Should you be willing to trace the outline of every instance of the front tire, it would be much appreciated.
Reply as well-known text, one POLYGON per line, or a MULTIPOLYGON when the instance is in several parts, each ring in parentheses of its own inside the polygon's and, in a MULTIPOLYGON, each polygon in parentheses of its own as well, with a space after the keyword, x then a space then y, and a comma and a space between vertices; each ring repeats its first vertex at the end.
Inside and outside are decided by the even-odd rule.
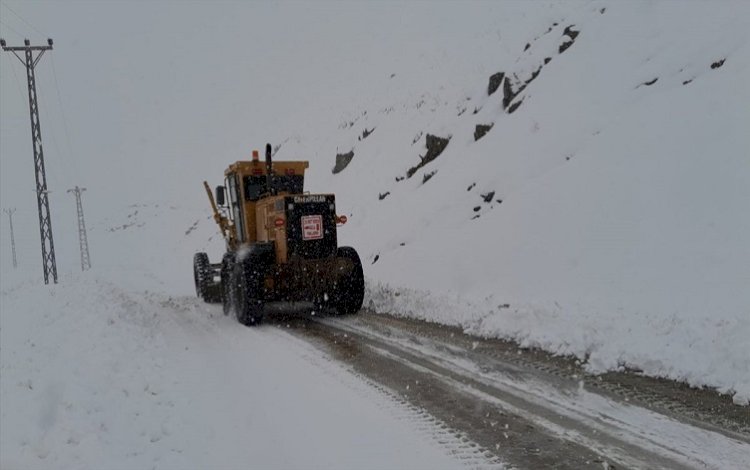
POLYGON ((195 253, 193 260, 194 278, 196 294, 199 298, 203 298, 206 294, 206 287, 210 274, 210 265, 208 255, 204 252, 195 253))
POLYGON ((352 267, 348 274, 342 274, 337 282, 334 296, 333 303, 339 315, 346 315, 353 314, 359 311, 363 305, 364 295, 364 279, 361 261, 356 251, 350 247, 340 247, 337 251, 337 258, 343 258, 348 260, 352 263, 352 267))

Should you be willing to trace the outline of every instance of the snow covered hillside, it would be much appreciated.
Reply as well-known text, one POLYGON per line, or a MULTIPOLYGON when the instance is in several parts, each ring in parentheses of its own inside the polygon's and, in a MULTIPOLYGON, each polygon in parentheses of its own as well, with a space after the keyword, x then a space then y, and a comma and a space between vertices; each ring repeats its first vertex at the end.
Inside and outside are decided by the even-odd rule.
MULTIPOLYGON (((628 368, 718 389, 747 406, 750 395, 750 2, 602 1, 581 2, 226 4, 219 5, 155 3, 146 11, 128 4, 13 4, 13 8, 55 39, 55 76, 43 58, 39 67, 45 145, 61 286, 41 287, 26 98, 14 76, 24 77, 16 58, 1 56, 2 123, 0 189, 3 207, 14 206, 20 268, 11 267, 7 221, 3 219, 0 257, 2 358, 3 467, 47 458, 46 467, 101 466, 114 454, 154 444, 146 454, 122 456, 122 464, 181 466, 216 463, 199 445, 235 464, 253 456, 272 466, 304 467, 303 453, 266 454, 289 428, 312 452, 329 440, 354 446, 334 463, 323 450, 313 460, 321 466, 357 467, 367 457, 387 467, 397 465, 384 450, 399 442, 417 454, 413 463, 432 468, 452 465, 429 438, 414 437, 411 418, 398 425, 381 412, 392 404, 282 334, 243 329, 193 300, 192 253, 206 250, 215 261, 223 249, 200 182, 220 185, 223 168, 269 142, 279 146, 275 159, 310 159, 306 190, 336 193, 338 210, 349 218, 338 240, 359 250, 368 280, 366 302, 372 309, 461 326, 477 335, 507 338, 526 346, 577 356, 591 372, 628 368), (211 412, 228 418, 241 389, 255 390, 249 401, 269 400, 278 409, 294 400, 278 391, 315 383, 309 403, 326 404, 312 420, 337 419, 322 436, 294 419, 294 410, 246 421, 237 429, 210 429, 191 435, 211 412), (75 207, 65 188, 87 186, 84 200, 94 269, 79 275, 75 207), (282 372, 258 380, 240 370, 222 371, 225 355, 255 357, 247 366, 255 375, 267 365, 261 357, 280 357, 282 372), (243 430, 257 437, 269 426, 275 431, 247 448, 234 447, 223 437, 243 430), (335 413, 324 392, 328 383, 350 409, 363 410, 357 418, 335 413), (374 423, 355 436, 338 431, 363 420, 374 423), (171 405, 196 409, 192 416, 169 413, 171 405), (181 397, 186 403, 151 403, 195 389, 181 397), (302 360, 308 354, 323 373, 310 372, 302 360), (121 411, 109 406, 128 396, 137 396, 121 411), (198 369, 214 374, 205 382, 191 375, 198 369), (376 436, 375 429, 394 429, 394 436, 376 436), (81 70, 99 71, 82 81, 81 70)), ((14 21, 3 8, 3 22, 14 21)))
POLYGON ((750 7, 744 2, 689 3, 678 8, 671 2, 597 2, 518 6, 527 16, 507 14, 494 17, 497 29, 466 42, 436 48, 435 56, 382 70, 364 86, 354 83, 336 93, 316 122, 287 126, 296 132, 279 149, 279 158, 315 154, 311 190, 333 190, 350 219, 344 235, 362 250, 371 284, 369 300, 375 308, 463 326, 477 334, 510 338, 522 344, 580 357, 592 372, 627 367, 733 393, 738 404, 750 400, 750 115, 750 7), (450 140, 434 161, 428 136, 450 140), (346 167, 332 175, 336 154, 346 167))

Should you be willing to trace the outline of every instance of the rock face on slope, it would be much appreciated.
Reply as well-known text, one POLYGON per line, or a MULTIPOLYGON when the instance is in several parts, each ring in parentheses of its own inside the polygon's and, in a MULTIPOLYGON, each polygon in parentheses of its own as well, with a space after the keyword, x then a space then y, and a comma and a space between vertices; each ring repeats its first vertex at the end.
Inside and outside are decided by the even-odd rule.
POLYGON ((505 72, 499 72, 494 74, 489 78, 488 91, 488 97, 495 93, 502 83, 505 77, 505 72))
POLYGON ((437 158, 446 148, 450 140, 450 136, 446 138, 439 137, 431 134, 426 134, 426 143, 427 151, 424 156, 420 156, 421 160, 419 164, 411 168, 407 172, 407 177, 411 178, 418 170, 437 158))
POLYGON ((345 169, 350 163, 354 156, 354 151, 352 150, 348 152, 343 154, 336 154, 336 162, 334 168, 332 169, 332 173, 335 174, 339 173, 345 169))
POLYGON ((474 136, 474 140, 477 141, 480 139, 489 132, 492 128, 494 124, 477 124, 475 129, 474 136))

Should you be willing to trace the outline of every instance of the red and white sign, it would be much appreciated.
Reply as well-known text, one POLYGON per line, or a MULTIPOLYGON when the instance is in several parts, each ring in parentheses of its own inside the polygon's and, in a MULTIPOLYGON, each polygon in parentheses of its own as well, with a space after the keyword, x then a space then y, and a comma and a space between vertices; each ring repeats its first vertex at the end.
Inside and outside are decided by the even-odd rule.
POLYGON ((315 240, 323 238, 323 229, 322 216, 320 215, 301 216, 302 233, 303 240, 315 240))

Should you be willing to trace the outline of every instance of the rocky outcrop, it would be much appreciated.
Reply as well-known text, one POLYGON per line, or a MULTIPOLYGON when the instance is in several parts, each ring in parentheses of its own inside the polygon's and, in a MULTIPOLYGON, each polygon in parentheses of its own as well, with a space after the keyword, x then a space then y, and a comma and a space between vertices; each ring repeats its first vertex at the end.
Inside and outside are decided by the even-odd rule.
POLYGON ((502 83, 505 77, 505 72, 499 72, 494 74, 489 78, 488 91, 488 96, 490 96, 496 92, 502 83))
POLYGON ((352 160, 354 156, 354 151, 352 150, 348 152, 343 154, 336 154, 336 162, 334 167, 331 173, 336 174, 344 170, 352 160))
POLYGON ((425 155, 420 157, 421 161, 415 166, 407 170, 407 178, 411 178, 418 170, 437 158, 445 149, 450 141, 450 137, 445 138, 436 136, 431 134, 426 134, 426 145, 427 151, 425 155))
POLYGON ((492 128, 494 124, 492 123, 490 124, 477 124, 475 129, 474 136, 475 141, 478 141, 480 139, 489 132, 492 128))

